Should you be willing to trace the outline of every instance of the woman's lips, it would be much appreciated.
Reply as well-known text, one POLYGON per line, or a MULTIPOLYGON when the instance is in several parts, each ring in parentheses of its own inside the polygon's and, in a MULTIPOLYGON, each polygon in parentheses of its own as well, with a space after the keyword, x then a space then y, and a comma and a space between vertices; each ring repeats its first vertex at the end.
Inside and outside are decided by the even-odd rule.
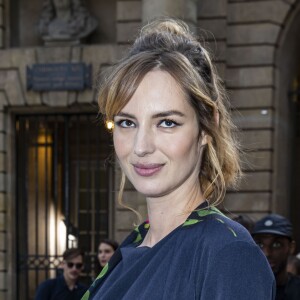
POLYGON ((149 177, 157 173, 161 170, 164 165, 165 164, 133 164, 134 169, 137 174, 144 177, 149 177))

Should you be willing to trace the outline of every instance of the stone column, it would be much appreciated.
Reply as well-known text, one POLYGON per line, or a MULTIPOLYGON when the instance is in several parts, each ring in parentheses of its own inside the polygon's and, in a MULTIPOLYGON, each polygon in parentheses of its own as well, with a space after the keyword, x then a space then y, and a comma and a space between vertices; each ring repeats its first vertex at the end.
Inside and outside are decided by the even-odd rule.
POLYGON ((141 1, 135 1, 137 0, 131 1, 132 0, 126 1, 117 1, 117 21, 116 19, 117 25, 117 43, 122 45, 127 44, 131 44, 136 36, 138 32, 138 30, 141 26, 141 8, 142 4, 141 1))
POLYGON ((197 2, 199 1, 193 0, 142 0, 142 20, 144 24, 150 21, 155 18, 160 17, 165 17, 163 16, 178 18, 184 20, 187 24, 193 28, 196 24, 197 20, 197 2))

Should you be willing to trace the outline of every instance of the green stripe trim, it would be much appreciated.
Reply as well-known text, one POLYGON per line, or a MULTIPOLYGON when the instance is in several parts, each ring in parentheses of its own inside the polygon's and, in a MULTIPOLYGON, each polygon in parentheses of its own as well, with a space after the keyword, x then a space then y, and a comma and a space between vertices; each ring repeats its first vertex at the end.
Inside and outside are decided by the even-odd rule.
POLYGON ((86 292, 81 299, 82 300, 88 300, 90 295, 90 291, 89 290, 87 291, 86 292))
POLYGON ((182 226, 188 226, 193 225, 202 221, 204 220, 194 219, 189 219, 185 221, 182 226))

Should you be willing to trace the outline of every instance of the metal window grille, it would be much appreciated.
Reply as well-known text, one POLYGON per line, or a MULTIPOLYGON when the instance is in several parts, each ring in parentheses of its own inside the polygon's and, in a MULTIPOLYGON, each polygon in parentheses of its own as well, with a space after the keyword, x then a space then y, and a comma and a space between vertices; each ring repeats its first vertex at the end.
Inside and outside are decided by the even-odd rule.
POLYGON ((17 298, 22 300, 33 299, 38 284, 46 279, 55 277, 59 269, 62 253, 65 249, 78 246, 86 252, 85 267, 82 280, 89 284, 97 272, 96 249, 100 240, 110 235, 112 210, 109 191, 112 190, 113 179, 112 169, 107 161, 111 152, 110 135, 103 127, 97 124, 95 114, 60 114, 48 115, 20 115, 16 117, 16 137, 17 177, 17 216, 16 220, 17 236, 17 298))

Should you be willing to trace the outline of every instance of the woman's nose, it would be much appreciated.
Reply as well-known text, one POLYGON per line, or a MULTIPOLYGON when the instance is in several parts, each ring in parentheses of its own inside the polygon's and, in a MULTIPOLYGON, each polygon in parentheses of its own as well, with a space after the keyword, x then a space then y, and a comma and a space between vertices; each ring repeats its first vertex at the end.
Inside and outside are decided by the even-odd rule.
POLYGON ((142 126, 138 128, 135 138, 134 145, 134 153, 138 156, 142 157, 147 155, 153 153, 155 149, 154 137, 151 128, 147 128, 144 126, 142 126))

